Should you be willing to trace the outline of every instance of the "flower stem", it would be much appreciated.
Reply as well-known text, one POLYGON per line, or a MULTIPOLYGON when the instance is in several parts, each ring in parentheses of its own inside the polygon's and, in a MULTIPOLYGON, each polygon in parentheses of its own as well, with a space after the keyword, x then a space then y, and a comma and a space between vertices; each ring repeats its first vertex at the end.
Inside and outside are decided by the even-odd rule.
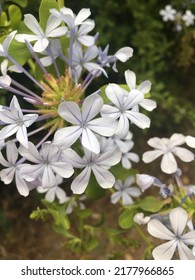
POLYGON ((140 227, 140 226, 135 223, 135 227, 138 232, 144 241, 149 247, 153 247, 152 243, 147 239, 140 227))
POLYGON ((65 1, 63 0, 59 0, 57 1, 58 3, 59 8, 61 8, 65 6, 65 1))

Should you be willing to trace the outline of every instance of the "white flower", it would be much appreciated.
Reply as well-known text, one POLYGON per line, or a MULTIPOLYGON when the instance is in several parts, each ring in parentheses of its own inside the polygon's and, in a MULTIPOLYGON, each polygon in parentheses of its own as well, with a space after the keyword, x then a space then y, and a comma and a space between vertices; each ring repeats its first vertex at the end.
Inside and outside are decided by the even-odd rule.
POLYGON ((29 114, 23 115, 22 111, 18 102, 17 98, 14 96, 10 104, 10 110, 0 109, 0 120, 9 125, 7 125, 1 129, 0 134, 0 140, 3 140, 16 133, 16 137, 19 142, 28 149, 28 146, 27 127, 34 123, 38 116, 37 114, 29 114))
POLYGON ((136 182, 138 186, 139 186, 142 191, 143 192, 149 188, 153 185, 157 186, 158 187, 162 187, 165 185, 161 182, 155 177, 145 174, 136 174, 136 182))
POLYGON ((41 63, 46 67, 51 65, 53 63, 53 59, 54 58, 55 60, 60 54, 61 52, 62 54, 61 45, 58 39, 54 39, 56 40, 52 40, 50 45, 52 54, 53 54, 53 57, 53 58, 50 56, 46 50, 44 50, 41 54, 46 56, 40 58, 41 63))
POLYGON ((1 170, 0 173, 0 177, 4 184, 10 184, 13 180, 15 176, 15 178, 16 186, 20 195, 25 196, 27 196, 29 193, 29 188, 27 184, 23 178, 22 177, 20 171, 22 164, 21 165, 17 163, 18 155, 18 151, 16 146, 14 142, 12 141, 8 141, 6 144, 6 152, 7 160, 5 160, 1 152, 0 153, 0 163, 6 168, 1 170))
POLYGON ((163 21, 170 21, 168 20, 173 21, 175 20, 176 10, 171 7, 173 6, 169 5, 167 5, 166 4, 165 9, 161 9, 159 13, 161 13, 159 14, 163 17, 163 21))
POLYGON ((72 64, 73 70, 72 68, 74 80, 77 81, 78 81, 81 75, 83 68, 84 68, 92 74, 92 75, 99 72, 103 72, 106 76, 107 75, 106 72, 101 66, 94 62, 91 62, 97 57, 98 53, 98 49, 97 46, 92 46, 87 48, 85 52, 83 54, 83 50, 80 44, 76 43, 73 48, 72 64))
POLYGON ((186 144, 190 147, 195 148, 195 137, 189 136, 187 136, 185 140, 186 144))
POLYGON ((76 41, 77 41, 81 44, 87 47, 94 45, 95 41, 95 37, 90 35, 87 35, 90 31, 94 29, 95 25, 94 21, 87 19, 84 24, 80 25, 79 27, 77 26, 75 30, 75 37, 76 41))
POLYGON ((46 188, 53 187, 58 185, 58 180, 56 175, 60 176, 64 178, 68 178, 71 177, 74 171, 71 165, 65 161, 61 154, 61 150, 56 146, 48 142, 43 143, 40 152, 36 148, 33 143, 29 142, 29 148, 27 149, 22 146, 19 149, 19 153, 25 158, 31 162, 35 163, 34 165, 30 164, 23 164, 21 169, 21 173, 24 179, 30 182, 38 178, 40 180, 42 188, 46 188))
POLYGON ((8 50, 12 40, 13 40, 14 37, 17 32, 18 31, 14 31, 10 33, 5 39, 1 45, 0 43, 0 58, 1 56, 3 57, 7 57, 8 53, 8 50))
POLYGON ((124 47, 120 49, 113 55, 115 56, 113 56, 116 60, 113 66, 114 67, 112 67, 115 72, 119 72, 118 71, 116 67, 116 61, 118 60, 124 63, 125 62, 130 58, 133 56, 133 49, 130 47, 124 47))
MULTIPOLYGON (((11 79, 9 75, 7 75, 8 60, 6 58, 1 64, 1 70, 2 76, 0 76, 0 84, 3 84, 6 88, 6 86, 10 86, 11 82, 11 79)), ((2 88, 1 85, 0 88, 2 88)))
POLYGON ((68 8, 64 7, 59 10, 61 11, 59 11, 56 9, 50 9, 50 13, 56 17, 60 19, 66 23, 69 27, 70 28, 74 28, 79 25, 84 24, 90 24, 88 25, 94 24, 90 21, 86 21, 86 20, 90 15, 91 14, 90 9, 88 9, 84 8, 80 10, 77 16, 76 16, 70 8, 68 8))
POLYGON ((188 215, 186 211, 182 208, 179 207, 172 210, 169 215, 170 222, 171 226, 171 230, 169 229, 158 220, 156 219, 151 219, 148 223, 148 232, 153 236, 164 240, 168 240, 168 242, 158 246, 153 250, 153 256, 155 260, 170 260, 173 256, 176 251, 178 251, 180 259, 185 260, 190 260, 195 259, 192 253, 192 250, 186 245, 195 245, 195 230, 189 231, 188 233, 184 233, 184 230, 187 224, 188 220, 188 215))
POLYGON ((114 205, 115 204, 121 199, 122 199, 122 204, 124 205, 128 205, 133 204, 133 200, 132 197, 138 198, 141 194, 141 192, 138 187, 133 187, 132 185, 134 182, 134 177, 132 176, 128 176, 124 183, 124 185, 121 180, 117 180, 114 186, 115 190, 117 190, 111 197, 111 201, 114 205))
MULTIPOLYGON (((122 157, 121 161, 122 165, 125 169, 130 169, 132 166, 131 162, 133 162, 138 163, 139 161, 139 156, 135 153, 129 151, 133 148, 134 144, 134 142, 132 141, 128 141, 128 150, 123 152, 122 153, 122 157)), ((127 143, 126 144, 127 146, 127 143)))
POLYGON ((113 119, 118 120, 118 125, 116 133, 118 135, 122 138, 126 136, 128 134, 129 128, 129 120, 136 125, 142 129, 147 128, 150 126, 150 120, 148 117, 141 113, 133 111, 132 108, 142 102, 144 98, 143 94, 140 92, 135 92, 129 93, 122 88, 116 84, 109 84, 106 89, 106 94, 110 101, 111 100, 115 107, 114 107, 110 105, 104 105, 101 111, 101 115, 105 117, 105 116, 115 118, 113 119))
POLYGON ((194 154, 190 151, 185 148, 181 147, 177 147, 185 143, 185 136, 176 133, 172 135, 170 139, 166 138, 160 138, 156 137, 149 139, 148 144, 156 150, 152 151, 148 151, 143 154, 143 160, 145 163, 149 163, 161 156, 162 156, 161 165, 161 170, 166 173, 171 174, 176 172, 178 167, 174 155, 180 158, 182 161, 187 162, 194 160, 194 154))
MULTIPOLYGON (((147 80, 147 81, 142 82, 137 88, 136 85, 136 76, 134 72, 129 70, 126 70, 125 72, 125 76, 126 82, 128 86, 130 89, 130 93, 135 92, 139 93, 140 91, 143 95, 148 94, 151 88, 151 82, 147 80)), ((151 111, 156 108, 156 102, 153 100, 147 99, 149 98, 144 98, 144 100, 138 104, 140 105, 140 106, 149 111, 151 111)))
POLYGON ((63 26, 61 27, 57 27, 61 24, 62 20, 59 18, 54 17, 56 16, 51 15, 48 19, 45 31, 45 33, 34 16, 30 14, 26 14, 24 17, 24 22, 27 27, 34 33, 33 35, 29 34, 20 34, 16 35, 15 39, 20 42, 24 42, 27 41, 29 42, 36 41, 32 49, 36 52, 41 52, 45 50, 49 44, 49 39, 64 36, 67 31, 67 27, 63 26))
POLYGON ((186 26, 189 26, 194 24, 195 17, 190 10, 186 10, 185 14, 182 16, 183 21, 184 21, 186 26))
POLYGON ((100 152, 100 145, 96 136, 95 133, 105 136, 111 136, 114 134, 116 125, 115 121, 111 118, 106 117, 104 118, 101 117, 94 120, 91 120, 99 113, 102 108, 103 104, 103 100, 100 96, 96 94, 92 94, 85 99, 82 106, 82 112, 81 110, 76 102, 69 101, 65 101, 60 104, 58 110, 59 115, 67 121, 75 125, 73 126, 67 127, 60 129, 55 133, 54 140, 55 144, 67 147, 71 146, 82 134, 81 142, 82 146, 97 154, 100 152))
POLYGON ((86 149, 84 149, 85 156, 82 159, 75 151, 71 149, 66 149, 64 153, 69 162, 76 168, 85 168, 73 181, 71 185, 71 188, 74 194, 81 194, 85 191, 90 179, 91 173, 92 171, 98 183, 101 187, 105 189, 110 188, 114 185, 115 179, 113 175, 107 169, 111 166, 116 165, 120 160, 120 152, 116 150, 117 151, 110 151, 100 154, 96 154, 86 149))
POLYGON ((139 225, 143 224, 147 224, 150 220, 151 218, 149 216, 145 216, 144 218, 144 213, 140 212, 142 213, 136 213, 133 219, 135 223, 139 224, 139 225))
POLYGON ((65 202, 70 199, 66 196, 66 195, 65 191, 61 188, 58 185, 62 183, 63 180, 62 177, 57 176, 56 179, 58 184, 55 186, 48 188, 43 188, 42 186, 38 186, 37 189, 38 192, 41 193, 46 193, 45 197, 45 201, 46 200, 50 202, 53 202, 55 199, 56 196, 60 204, 66 203, 65 202))

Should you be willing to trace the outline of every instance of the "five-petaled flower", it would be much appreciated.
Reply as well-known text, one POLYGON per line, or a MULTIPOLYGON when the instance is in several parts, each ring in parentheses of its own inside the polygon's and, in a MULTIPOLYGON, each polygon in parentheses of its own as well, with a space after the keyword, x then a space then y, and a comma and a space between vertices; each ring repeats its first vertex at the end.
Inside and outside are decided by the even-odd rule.
POLYGON ((187 162, 194 160, 194 154, 190 151, 185 148, 181 147, 177 147, 185 143, 185 141, 186 137, 184 135, 175 133, 169 138, 171 139, 165 138, 161 138, 155 137, 148 140, 148 144, 156 150, 152 151, 148 151, 143 154, 143 160, 145 163, 149 163, 161 156, 162 156, 161 165, 161 170, 167 174, 171 174, 176 172, 178 168, 174 155, 180 158, 182 161, 187 162))
POLYGON ((170 260, 173 256, 176 251, 178 252, 180 259, 185 260, 190 260, 195 259, 191 249, 186 245, 195 245, 195 230, 190 231, 186 233, 184 231, 188 221, 188 213, 182 208, 179 207, 172 209, 169 215, 171 230, 167 227, 158 220, 156 219, 151 219, 148 223, 148 232, 153 236, 165 240, 169 240, 163 244, 156 247, 152 252, 154 259, 159 260, 170 260))

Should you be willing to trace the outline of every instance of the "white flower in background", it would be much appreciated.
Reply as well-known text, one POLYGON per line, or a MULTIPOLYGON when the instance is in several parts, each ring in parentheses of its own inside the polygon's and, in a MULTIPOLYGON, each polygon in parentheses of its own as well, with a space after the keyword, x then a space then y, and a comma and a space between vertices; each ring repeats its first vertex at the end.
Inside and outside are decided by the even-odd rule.
POLYGON ((72 68, 73 66, 72 72, 73 70, 73 76, 75 81, 78 81, 80 77, 83 70, 83 68, 90 72, 92 74, 94 74, 100 71, 101 72, 102 72, 107 76, 106 72, 101 66, 94 62, 91 62, 97 57, 98 53, 98 49, 97 46, 92 46, 87 48, 85 52, 83 52, 83 50, 80 44, 76 43, 73 48, 72 63, 72 68))
POLYGON ((0 57, 7 57, 8 53, 8 50, 11 43, 14 37, 17 32, 18 31, 14 31, 10 33, 5 39, 1 45, 0 43, 0 57))
POLYGON ((113 118, 106 117, 102 117, 92 120, 97 115, 98 115, 103 105, 103 101, 101 97, 97 94, 93 94, 84 99, 82 107, 82 111, 76 102, 68 101, 64 101, 59 105, 58 112, 60 116, 70 123, 72 123, 74 126, 67 127, 59 129, 55 134, 54 139, 54 143, 61 146, 69 147, 81 136, 82 136, 81 140, 82 146, 97 154, 100 152, 100 145, 98 140, 95 134, 109 137, 113 135, 115 131, 116 123, 113 118))
POLYGON ((38 186, 37 189, 38 192, 41 193, 46 193, 45 197, 45 201, 46 200, 50 202, 53 202, 55 200, 55 196, 58 199, 60 204, 62 204, 69 200, 69 199, 66 195, 65 191, 61 188, 59 186, 63 181, 62 177, 58 176, 56 177, 57 181, 57 185, 49 188, 43 188, 42 186, 38 186))
POLYGON ((133 141, 129 141, 128 144, 128 149, 127 151, 123 151, 122 154, 121 162, 123 167, 126 169, 130 169, 132 167, 132 163, 130 162, 133 162, 138 163, 139 161, 139 157, 136 153, 132 152, 129 151, 133 148, 134 144, 134 142, 133 141))
POLYGON ((149 216, 145 216, 144 218, 144 213, 142 212, 138 213, 136 213, 133 219, 135 223, 140 224, 138 225, 147 224, 150 220, 151 218, 149 216))
POLYGON ((27 150, 23 145, 18 148, 19 152, 23 157, 31 162, 36 164, 24 164, 21 168, 21 173, 24 179, 30 182, 36 180, 34 179, 39 179, 43 188, 47 188, 52 187, 58 185, 58 179, 56 175, 60 176, 64 178, 70 178, 74 172, 74 171, 71 165, 65 161, 61 154, 61 150, 56 146, 48 142, 43 143, 40 152, 38 150, 33 143, 29 142, 29 146, 27 150))
POLYGON ((169 215, 171 230, 164 225, 157 219, 151 219, 148 223, 148 232, 153 236, 160 239, 165 240, 169 240, 163 244, 158 246, 154 249, 152 253, 155 260, 170 260, 173 256, 175 252, 178 252, 180 259, 185 260, 191 260, 195 259, 195 257, 192 252, 188 245, 195 245, 195 230, 190 231, 186 233, 184 231, 188 221, 188 215, 186 211, 182 208, 179 207, 172 210, 169 215))
POLYGON ((22 111, 18 102, 17 98, 14 96, 10 104, 10 110, 6 109, 0 109, 0 117, 1 121, 8 125, 3 127, 0 131, 0 140, 3 140, 16 133, 16 137, 19 142, 28 149, 28 144, 27 127, 28 127, 34 123, 38 116, 37 114, 29 114, 23 115, 22 111))
POLYGON ((186 26, 189 26, 194 24, 195 17, 190 10, 186 10, 185 14, 182 16, 182 20, 184 21, 186 26))
MULTIPOLYGON (((125 76, 126 82, 130 90, 130 93, 135 92, 139 93, 140 92, 144 95, 149 93, 151 89, 151 82, 147 80, 147 81, 142 82, 137 88, 136 85, 136 76, 134 72, 129 70, 126 70, 125 72, 125 76)), ((156 108, 156 102, 153 100, 147 99, 149 98, 144 98, 144 100, 138 104, 140 105, 140 106, 149 111, 151 111, 156 108)))
POLYGON ((76 201, 75 196, 69 197, 69 199, 68 204, 66 208, 66 212, 68 215, 72 213, 75 207, 77 209, 79 206, 79 209, 85 209, 85 206, 83 202, 84 201, 86 200, 86 196, 84 195, 82 195, 78 197, 76 201))
POLYGON ((156 177, 148 175, 149 174, 136 174, 136 182, 138 186, 139 186, 142 191, 143 192, 149 188, 153 185, 159 187, 163 187, 164 185, 161 181, 156 178, 156 177))
POLYGON ((186 144, 190 147, 195 148, 195 137, 193 137, 189 135, 190 136, 187 136, 185 140, 186 144))
POLYGON ((63 26, 59 27, 62 21, 60 18, 56 18, 55 16, 51 15, 49 16, 46 27, 45 32, 44 32, 42 28, 39 24, 37 20, 34 16, 30 14, 26 14, 25 16, 24 14, 24 21, 25 25, 35 34, 17 34, 15 38, 17 41, 22 42, 24 43, 25 41, 32 42, 36 41, 32 49, 36 52, 42 52, 48 47, 50 38, 54 38, 64 36, 67 31, 67 27, 63 26))
POLYGON ((101 114, 104 118, 105 116, 113 118, 118 121, 118 126, 116 132, 117 135, 122 138, 126 136, 128 134, 129 128, 129 121, 130 121, 142 129, 147 128, 150 126, 150 120, 148 117, 141 113, 133 111, 133 107, 139 104, 144 100, 144 95, 140 92, 135 92, 129 93, 122 88, 116 84, 109 84, 106 89, 106 94, 110 101, 111 100, 115 107, 105 104, 101 110, 101 114))
POLYGON ((18 151, 16 146, 14 142, 12 141, 8 141, 6 144, 6 152, 7 160, 5 160, 1 152, 0 153, 0 161, 3 166, 7 168, 1 170, 0 173, 0 177, 4 184, 10 184, 13 180, 15 177, 16 186, 20 195, 25 196, 27 196, 29 193, 29 188, 27 184, 27 183, 22 177, 20 171, 21 166, 22 168, 22 164, 17 163, 18 157, 18 151))
POLYGON ((194 154, 190 151, 185 148, 181 147, 177 147, 185 143, 185 137, 184 135, 176 133, 172 135, 170 139, 166 138, 160 138, 156 137, 152 138, 147 142, 150 146, 154 148, 154 151, 148 151, 143 154, 143 160, 145 163, 149 163, 153 161, 159 157, 162 156, 162 158, 160 166, 162 171, 168 174, 171 174, 176 172, 178 168, 177 163, 174 156, 175 156, 179 157, 182 161, 187 162, 194 160, 194 154))
POLYGON ((111 166, 116 165, 120 160, 120 152, 116 150, 117 151, 109 151, 104 153, 98 154, 93 153, 85 148, 84 151, 84 155, 82 159, 74 150, 70 149, 65 149, 64 153, 68 161, 73 167, 78 168, 84 170, 72 181, 71 188, 74 194, 82 194, 86 189, 90 179, 92 171, 98 183, 101 187, 105 189, 110 188, 114 185, 115 179, 113 175, 108 170, 111 166))
POLYGON ((137 187, 132 186, 132 185, 134 182, 134 177, 132 176, 128 176, 124 183, 124 185, 121 180, 117 180, 115 184, 114 183, 114 188, 116 191, 111 197, 111 202, 114 204, 116 204, 121 198, 123 206, 124 205, 130 205, 134 203, 132 197, 135 198, 139 197, 141 194, 141 192, 139 188, 137 187))
POLYGON ((85 8, 81 9, 77 15, 76 16, 70 8, 62 7, 59 12, 57 9, 50 9, 50 13, 56 17, 59 18, 67 24, 70 29, 75 28, 75 27, 80 25, 85 24, 93 25, 92 21, 85 20, 91 15, 90 9, 85 8))
POLYGON ((115 61, 112 68, 115 72, 119 72, 118 71, 116 67, 116 64, 117 60, 118 60, 124 63, 125 62, 130 58, 133 56, 133 49, 130 47, 124 47, 120 49, 112 56, 115 58, 115 61))
POLYGON ((173 6, 169 5, 167 5, 166 4, 165 9, 161 9, 160 12, 159 12, 162 17, 163 17, 163 21, 170 21, 168 20, 173 21, 175 20, 176 13, 176 10, 171 7, 173 6))
POLYGON ((95 22, 93 20, 87 19, 84 24, 83 24, 78 27, 77 25, 75 29, 75 34, 74 39, 81 44, 87 47, 90 47, 95 44, 95 36, 88 35, 89 32, 93 30, 95 26, 95 22))

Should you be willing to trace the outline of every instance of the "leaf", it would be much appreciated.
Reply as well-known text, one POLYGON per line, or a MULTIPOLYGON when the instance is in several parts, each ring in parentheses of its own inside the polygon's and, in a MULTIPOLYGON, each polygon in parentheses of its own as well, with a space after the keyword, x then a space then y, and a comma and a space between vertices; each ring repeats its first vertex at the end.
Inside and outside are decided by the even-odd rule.
POLYGON ((20 8, 14 5, 10 5, 8 9, 8 12, 11 23, 14 27, 15 29, 16 27, 20 22, 22 17, 22 14, 20 8))
POLYGON ((105 189, 101 188, 97 182, 94 175, 92 174, 87 188, 85 194, 86 192, 86 194, 88 198, 93 200, 97 200, 101 198, 105 195, 105 189))
POLYGON ((40 218, 43 222, 44 221, 48 218, 49 214, 50 213, 46 210, 48 209, 40 209, 38 206, 36 210, 32 210, 34 211, 30 214, 30 219, 39 220, 40 218))
POLYGON ((111 167, 110 171, 114 176, 116 180, 118 179, 122 179, 120 180, 125 181, 128 176, 135 176, 137 172, 138 171, 134 169, 130 169, 128 170, 122 167, 122 166, 120 163, 116 165, 112 167, 111 167))
POLYGON ((91 216, 92 213, 90 209, 77 209, 77 213, 80 218, 83 219, 87 218, 87 217, 91 216))
POLYGON ((136 213, 134 209, 126 209, 119 217, 119 218, 118 222, 120 227, 124 229, 128 229, 132 227, 134 224, 134 220, 133 220, 135 213, 136 213))
POLYGON ((92 237, 94 236, 90 237, 90 239, 85 243, 85 247, 87 251, 91 251, 95 249, 99 244, 99 242, 96 237, 92 237))
POLYGON ((9 53, 19 64, 24 65, 31 56, 31 55, 27 48, 26 49, 26 45, 18 42, 14 40, 11 43, 10 47, 9 48, 9 53))
POLYGON ((170 202, 170 200, 169 199, 163 200, 161 200, 153 196, 148 196, 144 198, 137 204, 142 210, 154 213, 159 211, 164 205, 170 202))
POLYGON ((42 1, 39 8, 39 16, 40 24, 43 29, 44 30, 45 30, 48 18, 49 18, 50 14, 50 9, 54 8, 57 9, 58 9, 58 5, 56 1, 54 0, 42 0, 42 1))
MULTIPOLYGON (((25 7, 27 6, 28 0, 21 0, 23 1, 19 0, 12 0, 13 3, 15 3, 20 6, 24 8, 25 7)), ((10 0, 9 0, 5 2, 10 2, 10 0)))

